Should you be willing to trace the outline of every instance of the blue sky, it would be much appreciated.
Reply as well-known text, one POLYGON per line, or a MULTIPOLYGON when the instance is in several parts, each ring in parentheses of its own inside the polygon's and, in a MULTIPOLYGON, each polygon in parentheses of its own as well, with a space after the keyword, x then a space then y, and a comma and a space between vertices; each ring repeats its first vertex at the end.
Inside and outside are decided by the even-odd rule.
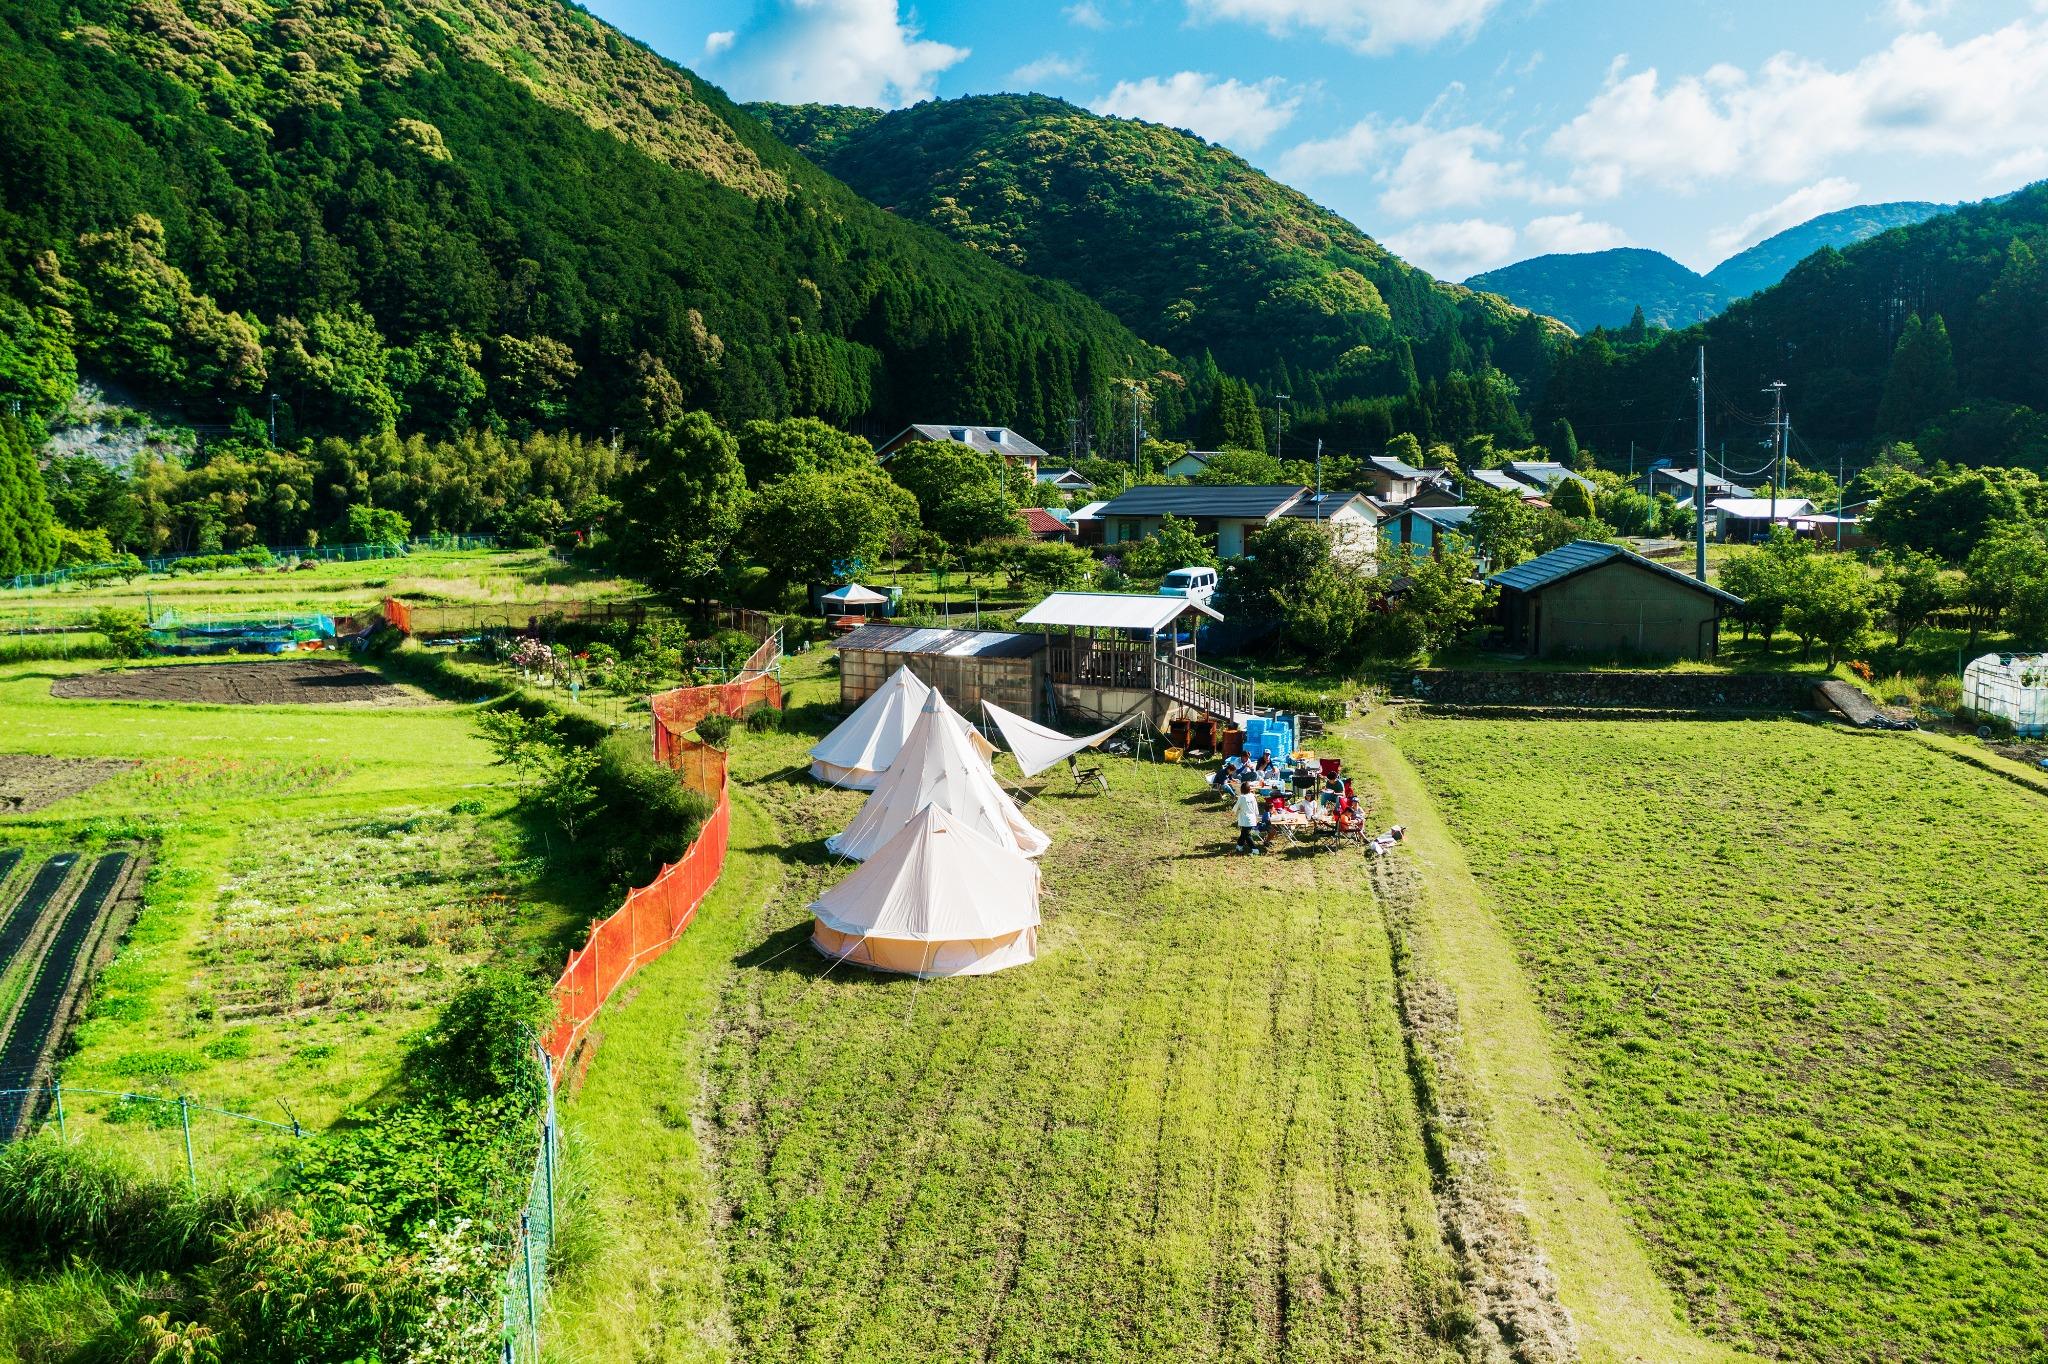
POLYGON ((1030 88, 1099 110, 1194 129, 1328 205, 1418 264, 1450 279, 1547 251, 1649 245, 1702 270, 1775 231, 1836 207, 1898 199, 1977 200, 2048 176, 2048 0, 1157 0, 696 0, 587 0, 593 11, 741 98, 899 106, 925 98, 1030 88))

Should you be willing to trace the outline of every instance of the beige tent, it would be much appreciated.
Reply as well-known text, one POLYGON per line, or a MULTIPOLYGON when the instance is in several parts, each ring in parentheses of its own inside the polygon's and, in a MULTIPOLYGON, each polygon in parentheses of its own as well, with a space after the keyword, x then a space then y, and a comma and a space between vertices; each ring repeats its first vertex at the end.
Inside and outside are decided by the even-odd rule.
POLYGON ((1036 959, 1040 887, 1039 869, 1020 855, 972 831, 937 804, 920 809, 871 858, 808 906, 814 917, 813 946, 824 955, 881 970, 931 977, 985 974, 1036 959))
POLYGON ((928 693, 911 733, 858 815, 842 833, 827 841, 828 849, 841 856, 860 861, 872 856, 926 805, 939 804, 963 825, 1011 851, 1037 858, 1049 845, 1048 837, 1029 823, 1018 806, 996 781, 987 759, 969 737, 973 732, 935 689, 928 693))
MULTIPOLYGON (((810 752, 812 777, 833 786, 872 791, 895 758, 912 729, 932 689, 906 667, 901 667, 810 752)), ((955 712, 985 761, 995 752, 994 746, 955 712)))

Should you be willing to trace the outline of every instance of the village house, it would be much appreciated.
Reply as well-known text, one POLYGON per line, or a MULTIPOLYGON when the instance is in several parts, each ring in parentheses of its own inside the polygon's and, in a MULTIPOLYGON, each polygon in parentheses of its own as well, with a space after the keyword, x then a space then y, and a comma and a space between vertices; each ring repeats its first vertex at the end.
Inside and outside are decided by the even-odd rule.
POLYGON ((1026 507, 1020 513, 1025 525, 1026 534, 1037 540, 1071 540, 1074 536, 1073 528, 1057 512, 1035 507, 1026 507))
POLYGON ((1056 469, 1039 469, 1034 476, 1037 483, 1051 485, 1066 493, 1085 492, 1093 488, 1093 483, 1077 470, 1071 467, 1056 469))
POLYGON ((1506 647, 1535 657, 1646 658, 1711 658, 1718 652, 1720 620, 1743 607, 1740 599, 1667 566, 1605 542, 1578 540, 1489 577, 1488 582, 1501 590, 1495 616, 1506 647))
MULTIPOLYGON (((1703 472, 1696 468, 1675 468, 1666 466, 1657 468, 1652 472, 1650 493, 1665 492, 1682 502, 1688 504, 1694 498, 1703 472)), ((1722 497, 1750 497, 1753 491, 1706 470, 1704 480, 1710 500, 1722 497)))
POLYGON ((1446 507, 1411 506, 1394 510, 1379 528, 1379 542, 1390 551, 1405 546, 1412 555, 1433 557, 1440 555, 1445 541, 1452 536, 1468 536, 1466 524, 1477 509, 1468 505, 1446 507))
POLYGON ((1008 427, 925 424, 913 424, 877 448, 877 459, 885 464, 909 445, 924 442, 938 442, 962 445, 983 454, 1000 456, 1007 464, 1024 467, 1035 478, 1042 461, 1048 458, 1046 451, 1008 427))
POLYGON ((1097 514, 1105 526, 1104 543, 1111 546, 1155 535, 1165 515, 1173 515, 1193 522, 1198 533, 1217 536, 1217 554, 1221 559, 1242 556, 1246 538, 1274 522, 1310 491, 1301 485, 1140 485, 1110 500, 1097 514))
POLYGON ((1332 556, 1357 564, 1371 559, 1378 553, 1379 529, 1385 514, 1381 506, 1361 492, 1332 492, 1303 495, 1281 513, 1286 518, 1312 521, 1328 528, 1333 536, 1332 556))
POLYGON ((1464 475, 1466 479, 1497 491, 1511 493, 1527 501, 1539 501, 1545 497, 1545 490, 1524 481, 1501 469, 1475 469, 1464 475))
POLYGON ((1510 461, 1505 467, 1507 472, 1548 496, 1560 482, 1569 479, 1579 484, 1590 493, 1595 490, 1591 481, 1555 461, 1510 461))

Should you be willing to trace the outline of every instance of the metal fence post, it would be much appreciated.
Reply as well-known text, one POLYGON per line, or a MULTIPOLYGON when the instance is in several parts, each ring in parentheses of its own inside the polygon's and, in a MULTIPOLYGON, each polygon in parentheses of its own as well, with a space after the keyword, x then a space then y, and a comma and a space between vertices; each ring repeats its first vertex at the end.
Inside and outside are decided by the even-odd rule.
POLYGON ((537 1309, 532 1260, 532 1240, 530 1232, 530 1214, 522 1212, 520 1222, 524 1267, 525 1291, 529 1328, 535 1347, 535 1358, 539 1356, 538 1347, 539 1343, 537 1309))
POLYGON ((184 1146, 188 1167, 188 1184, 196 1191, 196 1165, 193 1151, 189 1111, 189 1100, 181 1093, 179 1101, 184 1146))
POLYGON ((56 1113, 60 1132, 60 1143, 68 1142, 68 1135, 61 1083, 55 1083, 54 1088, 56 1113))

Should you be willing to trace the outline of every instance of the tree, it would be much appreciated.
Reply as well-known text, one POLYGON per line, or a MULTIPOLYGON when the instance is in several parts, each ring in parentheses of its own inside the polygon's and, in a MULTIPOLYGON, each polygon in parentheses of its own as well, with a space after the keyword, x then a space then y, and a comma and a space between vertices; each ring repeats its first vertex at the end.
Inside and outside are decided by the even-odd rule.
POLYGON ((1720 586, 1743 599, 1745 639, 1752 625, 1761 630, 1766 650, 1783 624, 1799 587, 1803 560, 1814 552, 1810 543, 1793 537, 1784 527, 1776 527, 1761 547, 1735 552, 1721 569, 1720 586))
POLYGON ((1560 417, 1553 423, 1547 447, 1549 458, 1569 469, 1575 469, 1579 463, 1580 448, 1570 420, 1560 417))
POLYGON ((766 483, 800 473, 839 472, 861 466, 877 467, 872 446, 863 438, 846 433, 815 418, 791 418, 778 421, 758 420, 745 423, 738 432, 739 451, 750 485, 757 488, 766 483))
POLYGON ((1221 570, 1218 608, 1229 618, 1251 621, 1283 621, 1302 584, 1332 558, 1333 535, 1328 527, 1301 519, 1282 518, 1247 537, 1244 556, 1230 560, 1221 570))
POLYGON ((1263 451, 1242 449, 1225 449, 1215 455, 1191 481, 1203 485, 1266 485, 1284 482, 1280 461, 1263 451))
POLYGON ((1156 579, 1178 568, 1194 566, 1214 566, 1216 562, 1215 538, 1198 535, 1193 521, 1169 514, 1163 517, 1159 528, 1152 536, 1116 546, 1124 571, 1136 579, 1156 579))
POLYGON ((1786 624, 1802 643, 1802 662, 1809 657, 1816 641, 1827 646, 1829 667, 1833 667, 1868 626, 1872 616, 1873 590, 1868 574, 1860 563, 1845 554, 1809 553, 1797 559, 1786 610, 1786 624))
POLYGON ((888 475, 914 495, 925 527, 956 548, 1015 534, 1017 506, 1000 462, 965 446, 949 442, 929 441, 914 443, 896 454, 887 467, 888 475))
POLYGON ((279 386, 289 400, 293 420, 301 426, 355 436, 391 429, 397 421, 400 405, 389 388, 388 351, 374 321, 360 305, 351 304, 333 313, 315 313, 305 320, 284 318, 274 331, 274 366, 279 386))
POLYGON ((2040 407, 2048 400, 2048 271, 2023 239, 2015 237, 2007 244, 2004 264, 1996 281, 1979 302, 1971 326, 1970 365, 1977 386, 1990 398, 2040 407))
POLYGON ((1496 590, 1483 582, 1474 545, 1462 536, 1450 535, 1437 553, 1402 566, 1401 589, 1395 599, 1395 612, 1413 623, 1413 632, 1425 649, 1434 651, 1455 644, 1470 634, 1479 617, 1494 597, 1496 590))
POLYGON ((1621 486, 1602 491, 1596 499, 1595 510, 1597 517, 1617 534, 1628 536, 1656 536, 1662 529, 1662 519, 1658 504, 1650 497, 1631 487, 1621 486))
POLYGON ((1957 405, 1959 394, 1953 350, 1945 322, 1939 314, 1924 325, 1918 313, 1910 317, 1893 353, 1877 415, 1878 435, 1909 439, 1930 421, 1951 411, 1957 405))
POLYGON ((1887 549, 1923 549, 1955 564, 1963 561, 1996 525, 2048 518, 2048 486, 2031 472, 2013 469, 1937 469, 1930 477, 1922 477, 1902 470, 1891 473, 1882 484, 1882 494, 1868 517, 1870 534, 1887 549))
POLYGON ((1212 449, 1235 448, 1264 450, 1267 446, 1264 425, 1252 389, 1244 381, 1226 376, 1219 381, 1216 400, 1209 419, 1202 428, 1203 441, 1212 449))
POLYGON ((1594 496, 1576 478, 1562 478, 1552 487, 1549 499, 1556 512, 1575 521, 1586 522, 1595 519, 1594 496))
POLYGON ((626 559, 662 592, 703 603, 731 567, 729 552, 740 525, 748 490, 736 443, 706 412, 692 411, 648 440, 641 452, 644 463, 635 475, 627 510, 626 559))
POLYGON ((797 473, 764 485, 749 503, 742 544, 749 557, 767 569, 774 580, 786 585, 828 582, 848 573, 872 571, 894 544, 912 536, 919 526, 919 509, 913 495, 875 468, 856 468, 838 471, 797 473))
POLYGON ((1941 562, 1933 556, 1918 550, 1907 549, 1879 558, 1880 575, 1874 604, 1890 623, 1897 646, 1902 650, 1918 630, 1936 613, 1951 604, 1954 594, 1941 562))
POLYGON ((56 565, 60 552, 60 538, 34 450, 22 422, 10 416, 0 416, 0 576, 44 572, 56 565))
POLYGON ((403 546, 410 536, 411 528, 402 514, 392 510, 358 504, 350 507, 343 520, 336 528, 335 535, 340 543, 391 546, 403 546))
POLYGON ((2036 586, 2048 580, 2048 537, 2035 523, 2009 522, 1992 527, 1971 552, 1964 566, 1965 587, 1962 598, 1970 624, 1970 648, 1976 645, 1982 632, 2005 624, 2018 627, 2012 619, 2016 605, 2030 601, 2036 586))
POLYGON ((1475 484, 1467 492, 1476 509, 1465 525, 1470 540, 1497 572, 1576 539, 1576 529, 1560 511, 1525 501, 1520 495, 1475 484))

